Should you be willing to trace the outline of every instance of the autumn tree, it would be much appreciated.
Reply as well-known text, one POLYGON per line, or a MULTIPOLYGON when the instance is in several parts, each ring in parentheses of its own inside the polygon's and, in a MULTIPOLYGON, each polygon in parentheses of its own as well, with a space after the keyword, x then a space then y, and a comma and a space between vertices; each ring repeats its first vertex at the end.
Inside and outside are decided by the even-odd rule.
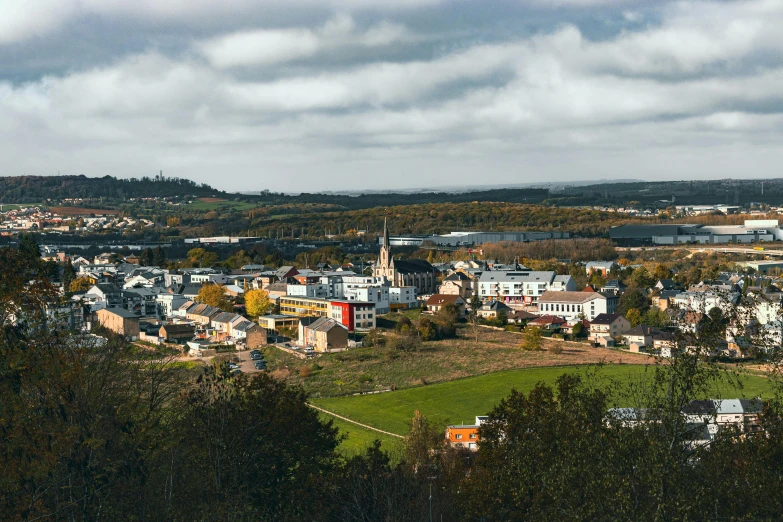
POLYGON ((72 280, 67 290, 71 292, 76 292, 85 291, 92 287, 93 285, 89 278, 83 276, 72 280))
POLYGON ((202 303, 227 311, 231 311, 233 307, 227 297, 223 286, 213 283, 204 283, 198 293, 196 301, 202 303))
POLYGON ((635 308, 632 308, 626 312, 625 316, 628 321, 633 328, 641 323, 642 316, 639 310, 635 308))
POLYGON ((255 289, 247 291, 244 295, 246 310, 249 316, 256 317, 267 314, 272 305, 271 301, 267 292, 262 289, 255 289))

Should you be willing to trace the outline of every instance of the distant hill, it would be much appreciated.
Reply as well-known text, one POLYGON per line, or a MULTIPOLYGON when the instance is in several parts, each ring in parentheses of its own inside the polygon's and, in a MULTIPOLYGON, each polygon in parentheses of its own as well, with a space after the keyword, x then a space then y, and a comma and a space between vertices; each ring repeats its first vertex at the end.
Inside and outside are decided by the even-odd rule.
POLYGON ((214 196, 223 197, 226 193, 204 184, 199 184, 186 179, 165 177, 161 176, 124 179, 108 176, 93 178, 82 175, 73 176, 30 176, 0 177, 0 203, 30 203, 52 201, 61 201, 68 198, 103 198, 108 201, 125 199, 133 197, 174 197, 185 196, 210 197, 214 196))
POLYGON ((561 206, 588 205, 627 205, 635 202, 644 206, 651 205, 661 207, 672 205, 708 205, 713 204, 736 205, 747 205, 751 203, 765 203, 773 205, 783 205, 783 178, 775 179, 726 179, 679 181, 607 183, 574 187, 566 187, 551 191, 551 197, 545 202, 561 206))

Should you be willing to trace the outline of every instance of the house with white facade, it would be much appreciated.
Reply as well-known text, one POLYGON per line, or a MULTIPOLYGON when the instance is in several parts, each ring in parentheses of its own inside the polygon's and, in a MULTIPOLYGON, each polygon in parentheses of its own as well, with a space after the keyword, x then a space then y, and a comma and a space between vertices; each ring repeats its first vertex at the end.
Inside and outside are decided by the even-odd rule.
POLYGON ((579 318, 586 318, 589 322, 599 315, 605 313, 613 313, 615 310, 609 310, 608 302, 615 303, 614 299, 610 300, 602 294, 597 292, 555 291, 546 291, 538 300, 539 312, 543 314, 554 315, 569 321, 573 321, 579 318))

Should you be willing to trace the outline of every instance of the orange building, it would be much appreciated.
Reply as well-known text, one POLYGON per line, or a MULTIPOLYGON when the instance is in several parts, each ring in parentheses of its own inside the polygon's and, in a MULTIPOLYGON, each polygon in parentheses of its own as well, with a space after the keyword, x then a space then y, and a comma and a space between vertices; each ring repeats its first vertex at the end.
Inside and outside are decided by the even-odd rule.
POLYGON ((477 445, 479 438, 478 430, 480 425, 488 418, 484 416, 477 416, 475 424, 469 425, 464 424, 447 426, 445 436, 451 446, 457 448, 462 448, 474 451, 478 449, 477 445))

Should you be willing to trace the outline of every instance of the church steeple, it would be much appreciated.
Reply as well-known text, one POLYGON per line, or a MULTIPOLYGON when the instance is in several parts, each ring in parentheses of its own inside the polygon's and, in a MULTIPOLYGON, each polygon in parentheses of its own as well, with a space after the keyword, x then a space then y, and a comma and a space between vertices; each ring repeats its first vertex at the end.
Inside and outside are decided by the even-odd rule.
POLYGON ((383 239, 382 245, 383 247, 388 249, 389 247, 388 228, 387 223, 387 219, 388 218, 384 217, 383 239))

